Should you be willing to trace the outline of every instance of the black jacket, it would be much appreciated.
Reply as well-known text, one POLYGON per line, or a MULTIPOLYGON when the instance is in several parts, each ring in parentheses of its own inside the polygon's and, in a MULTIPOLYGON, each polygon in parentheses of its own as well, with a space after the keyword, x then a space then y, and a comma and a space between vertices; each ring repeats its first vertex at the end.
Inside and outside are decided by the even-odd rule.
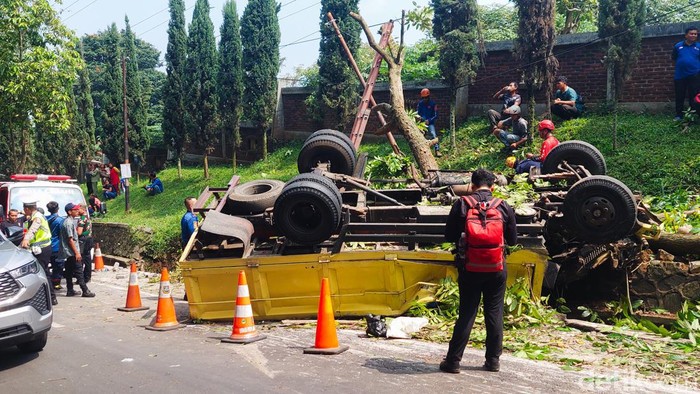
MULTIPOLYGON (((445 234, 445 238, 447 242, 457 243, 461 235, 465 230, 465 226, 467 206, 463 198, 461 198, 453 204, 446 222, 445 234)), ((517 233, 515 215, 513 208, 504 201, 498 207, 505 221, 504 226, 504 238, 507 245, 514 246, 517 242, 517 233)), ((471 195, 476 201, 487 201, 493 198, 492 193, 488 190, 478 190, 471 195)))

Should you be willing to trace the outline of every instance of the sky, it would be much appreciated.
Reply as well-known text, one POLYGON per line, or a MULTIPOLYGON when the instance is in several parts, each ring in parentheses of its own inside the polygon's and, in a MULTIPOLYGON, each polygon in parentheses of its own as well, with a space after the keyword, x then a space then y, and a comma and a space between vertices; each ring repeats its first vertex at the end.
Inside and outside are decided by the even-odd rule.
MULTIPOLYGON (((132 29, 138 38, 150 43, 160 50, 162 61, 167 47, 167 30, 169 18, 168 0, 63 0, 61 4, 55 4, 54 8, 59 12, 60 19, 80 37, 105 30, 114 22, 120 30, 124 28, 124 16, 128 15, 132 29)), ((320 5, 320 0, 278 0, 282 5, 278 15, 281 33, 280 57, 284 60, 279 76, 291 74, 297 66, 308 66, 314 64, 318 56, 320 5)), ((370 25, 380 23, 392 19, 400 19, 402 9, 411 10, 414 2, 420 6, 428 5, 430 0, 359 0, 359 12, 370 25)), ((210 14, 217 36, 223 20, 222 11, 225 0, 209 0, 211 10, 210 14)), ((411 28, 405 35, 405 42, 410 45, 422 38, 423 34, 411 28)), ((189 27, 196 0, 185 0, 185 16, 189 27)), ((248 0, 235 0, 239 16, 241 17, 248 0)), ((478 0, 478 4, 504 4, 508 0, 478 0)), ((395 37, 400 29, 394 29, 395 37)))

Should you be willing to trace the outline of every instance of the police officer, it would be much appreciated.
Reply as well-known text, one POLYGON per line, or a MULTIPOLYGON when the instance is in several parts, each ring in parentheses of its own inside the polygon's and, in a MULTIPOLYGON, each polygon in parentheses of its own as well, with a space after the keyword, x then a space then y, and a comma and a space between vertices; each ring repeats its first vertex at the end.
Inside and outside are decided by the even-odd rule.
POLYGON ((487 332, 486 343, 486 360, 483 368, 488 371, 496 372, 500 369, 499 358, 502 352, 504 295, 506 286, 505 245, 515 245, 517 241, 515 215, 513 209, 504 201, 494 200, 492 192, 496 178, 492 172, 484 169, 479 169, 472 173, 471 182, 473 193, 467 198, 462 198, 454 203, 446 222, 445 241, 459 243, 456 262, 459 272, 458 283, 460 295, 459 316, 455 326, 446 357, 439 367, 441 371, 449 373, 460 373, 459 366, 473 326, 482 294, 484 299, 484 318, 487 332), (474 202, 483 207, 490 207, 486 212, 485 220, 495 217, 503 222, 496 225, 499 233, 493 235, 495 244, 500 250, 494 255, 484 254, 484 246, 469 252, 471 226, 467 222, 475 219, 474 202))
MULTIPOLYGON (((28 218, 25 224, 26 232, 20 246, 26 249, 30 249, 44 269, 45 273, 49 278, 49 265, 51 258, 52 247, 51 246, 51 232, 46 218, 38 211, 36 202, 24 202, 23 206, 25 217, 28 218)), ((52 304, 57 305, 57 300, 53 286, 49 286, 52 304)))

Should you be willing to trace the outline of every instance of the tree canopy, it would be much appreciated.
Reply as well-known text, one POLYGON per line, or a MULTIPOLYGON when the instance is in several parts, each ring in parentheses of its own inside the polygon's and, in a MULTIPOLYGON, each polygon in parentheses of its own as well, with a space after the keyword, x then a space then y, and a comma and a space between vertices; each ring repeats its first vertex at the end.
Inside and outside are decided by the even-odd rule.
POLYGON ((219 107, 222 131, 223 147, 227 138, 230 138, 232 147, 233 167, 236 167, 236 151, 241 142, 240 127, 240 120, 242 112, 243 83, 242 46, 240 34, 240 25, 235 2, 228 0, 224 6, 223 15, 224 19, 220 31, 220 41, 219 45, 220 65, 218 78, 219 88, 219 107))
POLYGON ((321 40, 319 45, 318 70, 318 77, 314 92, 307 100, 310 116, 320 122, 324 119, 332 119, 334 129, 343 130, 355 111, 360 97, 358 91, 359 82, 354 72, 350 67, 348 57, 327 17, 327 12, 332 14, 353 56, 357 54, 360 44, 360 26, 348 16, 350 12, 358 12, 358 0, 323 0, 321 4, 320 21, 321 40))
POLYGON ((271 126, 276 108, 279 65, 279 55, 280 33, 278 20, 279 4, 274 0, 250 0, 245 8, 241 21, 241 37, 244 37, 242 50, 243 56, 244 78, 245 91, 244 96, 245 118, 255 123, 261 130, 263 137, 263 156, 267 156, 267 131, 271 126))
POLYGON ((54 10, 47 0, 5 0, 0 3, 0 103, 0 123, 4 129, 0 136, 0 172, 19 172, 30 169, 33 138, 36 124, 42 124, 42 132, 58 137, 71 126, 72 86, 82 62, 77 47, 77 38, 60 21, 54 10))
POLYGON ((217 135, 217 115, 218 99, 216 89, 218 70, 218 57, 214 33, 214 27, 209 14, 210 9, 208 0, 197 0, 194 10, 192 22, 189 28, 188 45, 188 53, 185 72, 186 87, 186 104, 187 110, 185 119, 190 138, 197 148, 201 150, 205 158, 204 167, 204 176, 208 179, 208 163, 207 158, 218 140, 217 135))

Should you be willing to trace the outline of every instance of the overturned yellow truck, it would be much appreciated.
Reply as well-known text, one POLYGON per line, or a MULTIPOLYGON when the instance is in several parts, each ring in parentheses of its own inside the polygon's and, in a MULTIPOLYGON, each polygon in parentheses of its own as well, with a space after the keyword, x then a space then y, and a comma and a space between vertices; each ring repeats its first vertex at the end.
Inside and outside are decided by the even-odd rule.
MULTIPOLYGON (((189 241, 179 260, 192 318, 208 320, 230 319, 234 315, 238 272, 243 269, 247 275, 254 315, 260 319, 308 318, 316 315, 321 278, 329 277, 335 316, 360 316, 370 313, 390 316, 403 314, 414 301, 430 297, 439 280, 448 276, 456 276, 450 245, 444 245, 444 224, 452 203, 468 191, 470 173, 435 171, 431 177, 405 189, 377 190, 362 177, 366 157, 358 157, 350 140, 343 133, 321 130, 311 135, 304 144, 298 158, 299 175, 285 183, 273 180, 258 180, 239 184, 236 175, 226 187, 205 189, 195 207, 205 217, 189 241)), ((534 297, 539 297, 547 274, 551 279, 581 272, 585 267, 574 261, 585 255, 586 264, 622 255, 633 259, 637 246, 624 243, 640 229, 637 219, 637 198, 620 182, 605 175, 605 161, 596 148, 579 140, 561 144, 550 153, 541 173, 530 173, 530 180, 548 180, 539 190, 541 198, 531 208, 517 213, 518 241, 524 248, 509 255, 507 261, 509 283, 522 276, 530 282, 534 297), (548 257, 556 253, 554 261, 548 257)))

